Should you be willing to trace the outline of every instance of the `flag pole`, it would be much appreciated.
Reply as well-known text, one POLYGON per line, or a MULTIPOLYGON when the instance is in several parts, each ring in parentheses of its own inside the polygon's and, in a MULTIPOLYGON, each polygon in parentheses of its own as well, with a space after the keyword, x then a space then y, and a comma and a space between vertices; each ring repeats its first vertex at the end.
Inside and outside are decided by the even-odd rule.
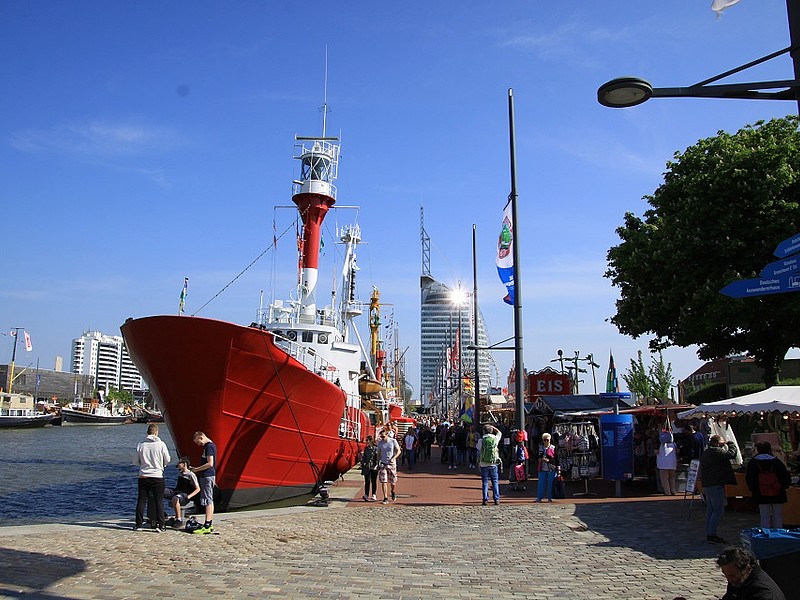
POLYGON ((16 354, 17 344, 19 340, 19 331, 25 329, 17 327, 12 333, 12 335, 14 338, 14 346, 13 346, 11 363, 9 385, 9 394, 11 394, 13 390, 13 386, 15 375, 15 360, 16 354))
POLYGON ((509 88, 508 93, 510 160, 511 192, 509 196, 511 204, 513 231, 513 242, 512 247, 514 270, 514 337, 515 359, 515 391, 516 413, 516 427, 521 431, 525 430, 524 398, 524 380, 522 317, 522 302, 520 248, 519 240, 520 222, 518 218, 517 203, 516 174, 515 139, 513 89, 509 88))

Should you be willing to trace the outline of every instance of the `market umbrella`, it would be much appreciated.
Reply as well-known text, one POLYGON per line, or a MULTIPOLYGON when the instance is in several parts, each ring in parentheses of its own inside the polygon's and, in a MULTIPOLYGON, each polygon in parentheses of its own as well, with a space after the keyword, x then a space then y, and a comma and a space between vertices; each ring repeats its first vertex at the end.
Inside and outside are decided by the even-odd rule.
POLYGON ((772 412, 789 413, 795 415, 800 415, 800 386, 774 386, 765 390, 736 398, 727 399, 709 403, 702 404, 692 409, 678 413, 677 417, 682 419, 716 415, 755 414, 772 412))

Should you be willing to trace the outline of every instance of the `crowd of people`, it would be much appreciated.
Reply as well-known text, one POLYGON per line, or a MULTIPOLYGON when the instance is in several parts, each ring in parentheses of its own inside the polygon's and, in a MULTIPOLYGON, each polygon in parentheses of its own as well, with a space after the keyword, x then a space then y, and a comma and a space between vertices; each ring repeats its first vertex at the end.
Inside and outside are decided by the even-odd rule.
MULTIPOLYGON (((488 505, 490 498, 495 505, 500 504, 500 468, 504 463, 509 465, 509 480, 517 482, 526 481, 529 458, 529 446, 533 446, 537 475, 536 502, 552 502, 554 481, 560 471, 558 447, 548 432, 510 430, 501 423, 481 425, 479 430, 472 424, 426 418, 414 423, 389 423, 380 428, 376 439, 369 436, 359 459, 364 482, 364 501, 388 504, 397 500, 398 463, 413 472, 417 465, 431 460, 431 447, 436 442, 440 448, 440 461, 450 469, 476 469, 480 472, 482 505, 488 505)), ((202 448, 201 463, 193 468, 187 456, 177 459, 178 475, 174 488, 165 487, 164 471, 171 459, 167 446, 158 436, 158 424, 149 424, 146 438, 137 445, 135 463, 139 467, 138 488, 134 530, 142 530, 146 522, 158 532, 169 526, 183 528, 182 511, 189 501, 198 498, 206 521, 191 532, 205 534, 213 532, 216 445, 201 431, 194 433, 193 442, 202 448), (163 501, 168 500, 175 514, 167 521, 163 501)), ((699 459, 699 475, 707 508, 705 524, 707 540, 713 543, 726 543, 716 532, 726 504, 725 485, 736 483, 731 460, 737 456, 738 447, 717 433, 707 439, 690 425, 685 436, 694 457, 699 459)), ((782 528, 782 509, 791 480, 787 467, 772 452, 770 442, 758 442, 746 470, 745 479, 759 508, 762 527, 782 528), (775 477, 763 477, 766 472, 775 477)), ((784 594, 749 551, 731 545, 717 556, 716 563, 728 582, 723 600, 785 600, 784 594)), ((658 467, 664 494, 675 495, 674 478, 678 451, 673 433, 665 427, 659 439, 658 467)))

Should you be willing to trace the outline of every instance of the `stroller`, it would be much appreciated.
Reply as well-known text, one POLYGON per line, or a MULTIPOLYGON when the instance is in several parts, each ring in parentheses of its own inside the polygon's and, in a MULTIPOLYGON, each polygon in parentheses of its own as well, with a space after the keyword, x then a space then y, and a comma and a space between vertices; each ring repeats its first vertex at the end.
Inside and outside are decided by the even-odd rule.
POLYGON ((514 459, 509 466, 508 481, 513 485, 512 489, 515 491, 526 491, 527 471, 527 467, 528 451, 523 442, 519 441, 516 445, 514 451, 514 459))

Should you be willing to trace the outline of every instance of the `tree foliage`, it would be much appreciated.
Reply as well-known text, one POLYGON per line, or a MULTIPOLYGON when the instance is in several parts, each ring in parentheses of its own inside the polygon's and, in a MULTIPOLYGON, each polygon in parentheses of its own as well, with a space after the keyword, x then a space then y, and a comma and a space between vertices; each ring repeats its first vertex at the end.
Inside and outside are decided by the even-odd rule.
POLYGON ((638 361, 630 360, 630 367, 626 372, 621 375, 631 393, 635 394, 638 398, 645 399, 652 396, 652 385, 643 362, 642 351, 638 351, 638 361))
POLYGON ((133 404, 134 400, 133 395, 130 391, 126 390, 119 390, 113 387, 108 394, 108 400, 114 404, 117 405, 133 404))
POLYGON ((657 361, 655 356, 652 357, 652 363, 649 372, 649 376, 651 383, 651 387, 653 396, 663 401, 668 400, 672 384, 672 368, 671 363, 664 364, 663 355, 659 350, 657 361))
POLYGON ((633 337, 651 334, 650 349, 657 350, 674 345, 683 347, 698 344, 698 357, 708 360, 736 353, 750 353, 763 369, 765 383, 776 383, 780 364, 789 348, 800 345, 800 304, 794 293, 736 299, 721 295, 719 290, 734 280, 758 277, 763 266, 777 259, 772 255, 777 244, 800 230, 800 135, 796 115, 746 126, 734 135, 721 131, 714 137, 701 140, 668 162, 664 180, 652 196, 644 196, 651 207, 640 217, 626 212, 623 225, 616 230, 622 242, 608 251, 608 269, 605 274, 621 292, 612 321, 622 333, 633 337))
POLYGON ((658 351, 658 359, 653 355, 651 366, 646 370, 643 360, 643 352, 639 351, 637 360, 630 359, 630 368, 622 376, 630 392, 642 399, 653 397, 663 401, 668 399, 672 383, 672 368, 670 363, 664 364, 662 352, 658 351))

